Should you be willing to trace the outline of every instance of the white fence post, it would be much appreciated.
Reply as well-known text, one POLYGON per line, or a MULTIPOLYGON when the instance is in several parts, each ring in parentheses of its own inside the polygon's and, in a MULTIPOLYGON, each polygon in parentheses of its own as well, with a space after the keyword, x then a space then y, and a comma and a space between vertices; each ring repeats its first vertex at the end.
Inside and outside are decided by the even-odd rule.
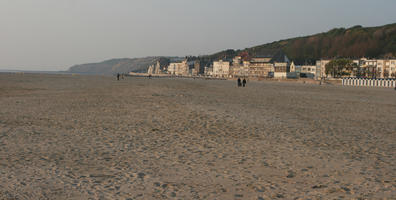
POLYGON ((358 78, 354 78, 348 77, 346 78, 342 78, 342 85, 345 86, 356 86, 375 87, 382 87, 391 88, 389 87, 395 88, 396 86, 396 79, 376 79, 358 78))

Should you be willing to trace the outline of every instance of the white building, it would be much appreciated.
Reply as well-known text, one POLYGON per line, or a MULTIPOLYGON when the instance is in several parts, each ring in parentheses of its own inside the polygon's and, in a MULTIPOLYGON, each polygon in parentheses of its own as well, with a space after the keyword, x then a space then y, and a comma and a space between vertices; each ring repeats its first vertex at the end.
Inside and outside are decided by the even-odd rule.
MULTIPOLYGON (((370 59, 363 58, 356 60, 352 60, 352 62, 361 68, 366 68, 366 70, 374 70, 375 77, 378 78, 396 78, 396 59, 370 59)), ((325 68, 326 64, 330 62, 332 60, 320 60, 316 62, 316 70, 317 78, 326 77, 325 68)), ((356 74, 352 74, 353 77, 356 74)))
POLYGON ((204 72, 205 76, 213 76, 213 67, 204 67, 204 72))
POLYGON ((158 61, 157 61, 154 69, 154 73, 156 74, 160 74, 161 72, 160 66, 160 62, 158 61))
POLYGON ((315 65, 304 65, 300 66, 300 75, 303 76, 310 78, 316 78, 318 79, 317 73, 318 69, 317 71, 317 66, 315 65))
POLYGON ((314 65, 315 66, 307 65, 302 65, 300 71, 301 69, 300 73, 310 73, 316 75, 316 66, 314 65))
POLYGON ((381 79, 382 78, 396 78, 396 59, 379 59, 381 60, 377 60, 376 65, 377 71, 379 74, 381 79))
POLYGON ((363 58, 361 59, 360 60, 360 67, 363 68, 374 68, 375 70, 375 76, 378 78, 396 78, 396 59, 369 59, 363 58))
POLYGON ((230 73, 230 62, 225 61, 221 60, 213 62, 213 76, 218 77, 229 77, 230 73))
POLYGON ((319 79, 327 77, 326 70, 325 71, 326 64, 327 64, 332 60, 318 60, 316 63, 316 79, 319 79))
POLYGON ((152 65, 151 64, 148 68, 147 74, 148 73, 149 74, 153 74, 154 70, 154 66, 152 65))
POLYGON ((390 68, 389 66, 390 70, 390 75, 392 78, 396 78, 396 59, 392 59, 388 61, 390 61, 390 68))
POLYGON ((256 58, 252 58, 249 63, 249 77, 269 77, 271 72, 274 72, 274 65, 275 64, 271 63, 272 57, 258 57, 256 58))
POLYGON ((170 63, 167 70, 168 72, 168 74, 175 75, 187 76, 189 73, 189 67, 187 61, 188 60, 185 60, 181 62, 176 62, 170 63))
POLYGON ((296 72, 296 68, 294 62, 291 62, 290 67, 289 73, 290 72, 296 72))
POLYGON ((289 63, 285 62, 275 62, 274 65, 274 78, 287 78, 287 74, 290 69, 289 63))
POLYGON ((248 61, 243 61, 241 57, 242 56, 236 56, 233 60, 232 66, 230 68, 230 75, 233 77, 247 77, 249 74, 249 66, 250 62, 248 61))

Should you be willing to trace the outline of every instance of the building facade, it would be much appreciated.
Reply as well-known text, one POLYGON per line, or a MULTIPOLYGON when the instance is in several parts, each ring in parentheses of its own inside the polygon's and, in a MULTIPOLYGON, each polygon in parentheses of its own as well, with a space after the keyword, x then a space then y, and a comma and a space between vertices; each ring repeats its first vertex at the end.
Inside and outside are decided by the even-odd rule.
POLYGON ((182 76, 187 76, 189 73, 189 66, 187 62, 187 60, 183 60, 185 61, 179 62, 170 63, 167 70, 168 72, 168 74, 182 76))
POLYGON ((274 65, 274 78, 287 78, 287 73, 290 72, 290 67, 289 63, 285 62, 275 62, 274 65))
POLYGON ((213 67, 204 67, 204 75, 207 76, 213 76, 213 67))
POLYGON ((229 77, 230 73, 230 62, 221 60, 213 62, 213 76, 217 77, 221 77, 224 78, 229 77))
POLYGON ((315 78, 318 79, 326 78, 327 77, 326 70, 326 64, 327 64, 332 60, 318 60, 316 63, 316 71, 315 75, 316 74, 315 78))
POLYGON ((252 58, 249 64, 248 69, 248 73, 249 77, 269 77, 270 73, 270 72, 274 72, 274 64, 270 62, 272 58, 268 57, 264 57, 260 58, 252 58))
POLYGON ((378 74, 380 77, 381 78, 396 78, 396 59, 381 59, 376 61, 376 66, 378 74))
POLYGON ((316 75, 316 67, 314 64, 313 66, 309 65, 302 65, 300 71, 300 73, 310 73, 314 75, 316 75))
POLYGON ((250 62, 248 61, 243 61, 241 56, 236 56, 233 60, 232 65, 230 69, 230 76, 233 77, 247 77, 249 74, 249 66, 250 62))

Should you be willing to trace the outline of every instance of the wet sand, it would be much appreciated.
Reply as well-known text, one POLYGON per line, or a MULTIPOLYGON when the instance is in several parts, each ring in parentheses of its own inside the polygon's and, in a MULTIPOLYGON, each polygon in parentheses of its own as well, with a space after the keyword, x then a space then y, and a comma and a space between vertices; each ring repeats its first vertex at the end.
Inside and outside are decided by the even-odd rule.
POLYGON ((247 88, 236 88, 236 82, 212 80, 127 78, 117 82, 114 77, 28 74, 0 74, 0 199, 387 199, 396 199, 396 90, 381 88, 359 88, 325 85, 273 82, 248 82, 247 88))

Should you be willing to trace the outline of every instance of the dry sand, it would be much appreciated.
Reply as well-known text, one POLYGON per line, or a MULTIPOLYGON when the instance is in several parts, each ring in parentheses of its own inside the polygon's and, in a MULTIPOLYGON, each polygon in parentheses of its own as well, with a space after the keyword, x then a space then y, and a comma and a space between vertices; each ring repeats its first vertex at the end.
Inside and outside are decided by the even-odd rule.
POLYGON ((0 74, 0 199, 278 199, 396 199, 396 93, 393 89, 344 87, 340 86, 268 82, 248 82, 248 88, 237 88, 234 81, 211 81, 187 79, 164 79, 128 78, 118 82, 113 77, 59 75, 0 74))

